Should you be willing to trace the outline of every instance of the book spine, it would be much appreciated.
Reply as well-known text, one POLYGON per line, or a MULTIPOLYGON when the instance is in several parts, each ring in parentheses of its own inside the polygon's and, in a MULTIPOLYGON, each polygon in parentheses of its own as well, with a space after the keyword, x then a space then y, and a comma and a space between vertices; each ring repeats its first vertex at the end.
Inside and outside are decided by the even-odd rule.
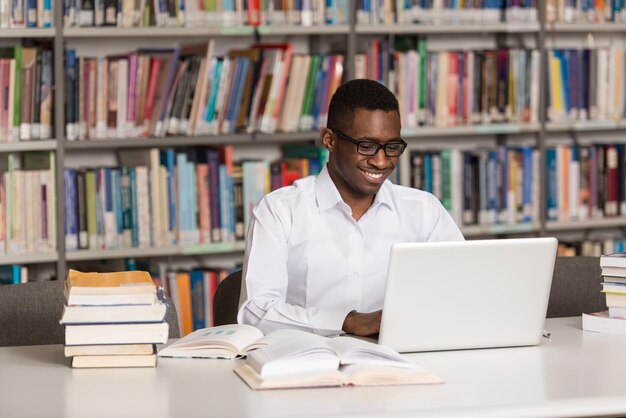
POLYGON ((64 193, 65 197, 65 241, 66 249, 70 251, 78 249, 78 233, 77 198, 77 181, 76 170, 65 169, 64 174, 64 181, 65 189, 64 193))

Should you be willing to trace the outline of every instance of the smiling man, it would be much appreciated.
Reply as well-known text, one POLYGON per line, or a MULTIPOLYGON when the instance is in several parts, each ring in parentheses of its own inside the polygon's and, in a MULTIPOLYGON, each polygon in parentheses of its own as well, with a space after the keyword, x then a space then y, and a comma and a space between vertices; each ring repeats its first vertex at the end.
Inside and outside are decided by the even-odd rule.
POLYGON ((392 244, 406 242, 463 240, 463 236, 448 213, 434 196, 426 192, 393 184, 388 180, 406 146, 400 135, 401 125, 398 102, 390 91, 377 82, 363 79, 351 81, 339 87, 331 99, 327 127, 321 131, 320 141, 329 151, 329 161, 318 176, 310 176, 266 195, 254 210, 247 237, 238 322, 254 325, 266 333, 274 329, 290 327, 325 335, 335 335, 343 332, 364 336, 379 332, 389 252, 392 244))

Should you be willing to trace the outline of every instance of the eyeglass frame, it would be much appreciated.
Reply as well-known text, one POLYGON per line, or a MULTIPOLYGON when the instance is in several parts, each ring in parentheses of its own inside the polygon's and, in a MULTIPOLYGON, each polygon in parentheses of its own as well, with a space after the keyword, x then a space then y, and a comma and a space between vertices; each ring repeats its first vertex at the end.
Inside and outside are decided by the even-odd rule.
POLYGON ((370 140, 363 140, 359 141, 349 136, 337 129, 331 128, 326 128, 328 129, 342 139, 352 143, 356 145, 357 153, 361 155, 368 156, 372 157, 378 154, 381 149, 384 151, 386 157, 392 158, 396 158, 401 156, 406 149, 408 145, 401 137, 399 142, 393 142, 385 144, 380 144, 374 141, 370 140), (376 151, 372 154, 366 154, 360 151, 359 148, 361 143, 365 143, 372 144, 376 145, 376 151), (389 155, 387 152, 387 145, 401 145, 402 149, 398 155, 389 155))

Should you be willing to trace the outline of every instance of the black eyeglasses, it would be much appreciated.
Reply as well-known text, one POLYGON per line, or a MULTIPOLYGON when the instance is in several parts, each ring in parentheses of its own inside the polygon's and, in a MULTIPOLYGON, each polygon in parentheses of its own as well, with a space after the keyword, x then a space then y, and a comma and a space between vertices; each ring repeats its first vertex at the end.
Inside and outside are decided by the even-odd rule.
POLYGON ((400 139, 400 142, 392 142, 383 145, 373 141, 367 140, 363 140, 359 141, 347 135, 336 129, 329 129, 342 139, 357 145, 357 152, 362 155, 369 156, 375 156, 382 148, 387 157, 398 157, 403 153, 407 146, 407 144, 404 140, 400 139))

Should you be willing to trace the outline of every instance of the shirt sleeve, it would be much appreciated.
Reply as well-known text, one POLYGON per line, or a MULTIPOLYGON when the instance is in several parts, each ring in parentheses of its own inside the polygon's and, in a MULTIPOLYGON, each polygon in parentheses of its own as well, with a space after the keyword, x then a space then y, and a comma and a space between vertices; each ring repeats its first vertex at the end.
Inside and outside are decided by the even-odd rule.
POLYGON ((426 241, 461 241, 465 240, 463 235, 453 218, 437 198, 432 195, 430 196, 431 211, 433 218, 433 227, 426 241))
POLYGON ((255 326, 266 334, 276 329, 285 328, 292 328, 327 336, 341 334, 344 319, 351 310, 342 308, 333 309, 307 308, 287 303, 287 291, 290 281, 302 280, 296 277, 288 277, 287 258, 287 242, 291 223, 289 209, 278 201, 269 204, 266 196, 253 211, 247 237, 243 271, 238 322, 255 326))

